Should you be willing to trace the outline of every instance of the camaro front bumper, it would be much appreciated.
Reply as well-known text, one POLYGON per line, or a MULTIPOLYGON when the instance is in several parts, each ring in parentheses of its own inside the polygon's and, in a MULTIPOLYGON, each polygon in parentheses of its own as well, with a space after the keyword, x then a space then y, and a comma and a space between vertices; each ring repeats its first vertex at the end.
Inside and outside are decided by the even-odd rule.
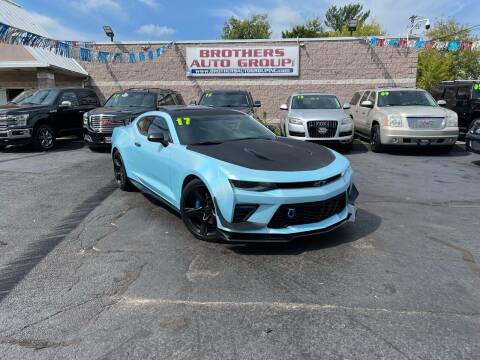
MULTIPOLYGON (((224 240, 231 242, 249 243, 266 242, 289 242, 298 238, 316 235, 332 231, 349 222, 355 222, 357 209, 354 204, 359 194, 357 189, 353 183, 346 189, 345 197, 346 201, 345 206, 338 211, 327 218, 317 222, 301 224, 287 225, 283 227, 270 228, 271 220, 255 221, 255 218, 262 219, 262 206, 259 207, 259 216, 253 216, 242 222, 230 222, 225 219, 221 213, 216 199, 214 199, 216 208, 217 222, 220 237, 224 240)), ((291 204, 296 200, 293 196, 292 198, 283 199, 287 206, 301 206, 302 203, 291 204)), ((337 197, 342 194, 332 194, 322 197, 325 201, 337 197)), ((269 213, 271 206, 265 206, 264 212, 269 213)), ((264 219, 270 217, 270 215, 263 214, 264 219)), ((275 213, 281 205, 274 207, 275 213)))

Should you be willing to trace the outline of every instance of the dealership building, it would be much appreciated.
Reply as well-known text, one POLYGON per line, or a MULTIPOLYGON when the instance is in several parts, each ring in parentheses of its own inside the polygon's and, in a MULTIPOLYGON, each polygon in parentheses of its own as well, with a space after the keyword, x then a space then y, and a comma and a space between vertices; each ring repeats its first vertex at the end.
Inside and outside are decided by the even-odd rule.
MULTIPOLYGON (((365 88, 389 85, 415 87, 418 56, 417 50, 400 48, 371 46, 362 38, 321 38, 317 39, 247 40, 217 40, 177 41, 160 56, 132 63, 128 61, 114 62, 83 62, 53 54, 46 50, 0 44, 0 103, 16 90, 46 86, 91 86, 104 100, 114 92, 134 88, 169 88, 180 92, 187 102, 195 101, 203 91, 214 89, 245 89, 251 92, 255 100, 261 100, 262 106, 258 112, 260 117, 274 122, 280 115, 280 107, 292 92, 301 90, 335 93, 343 103, 348 101, 356 91, 365 88)), ((37 26, 25 10, 8 0, 0 0, 0 21, 16 27, 47 36, 44 30, 37 26), (12 7, 17 14, 12 16, 12 7)), ((111 53, 147 53, 167 44, 166 42, 126 42, 96 43, 94 49, 111 53)))

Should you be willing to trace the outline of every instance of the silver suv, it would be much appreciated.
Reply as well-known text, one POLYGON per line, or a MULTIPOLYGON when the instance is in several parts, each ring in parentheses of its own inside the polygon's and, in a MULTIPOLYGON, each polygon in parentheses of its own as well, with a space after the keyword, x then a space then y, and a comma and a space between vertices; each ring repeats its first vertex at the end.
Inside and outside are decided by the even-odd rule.
POLYGON ((421 89, 403 88, 383 88, 381 89, 371 89, 358 92, 352 97, 350 113, 355 125, 355 132, 360 136, 370 139, 372 151, 377 152, 382 152, 386 145, 425 146, 434 146, 441 147, 445 152, 449 152, 457 140, 459 133, 457 113, 442 107, 446 103, 441 100, 437 102, 425 91, 421 89))
POLYGON ((326 143, 338 143, 346 150, 350 150, 353 143, 353 123, 351 119, 344 109, 349 109, 350 105, 346 104, 342 107, 338 99, 334 94, 311 92, 296 92, 289 97, 287 103, 280 106, 284 112, 281 117, 281 125, 282 135, 299 140, 316 141, 326 143))

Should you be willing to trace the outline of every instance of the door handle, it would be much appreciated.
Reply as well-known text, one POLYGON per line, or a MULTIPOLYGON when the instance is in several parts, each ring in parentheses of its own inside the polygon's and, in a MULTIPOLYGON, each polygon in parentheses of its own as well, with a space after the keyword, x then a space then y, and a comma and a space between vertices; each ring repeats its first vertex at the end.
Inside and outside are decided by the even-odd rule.
POLYGON ((134 145, 138 147, 141 147, 141 144, 137 142, 135 142, 134 145))

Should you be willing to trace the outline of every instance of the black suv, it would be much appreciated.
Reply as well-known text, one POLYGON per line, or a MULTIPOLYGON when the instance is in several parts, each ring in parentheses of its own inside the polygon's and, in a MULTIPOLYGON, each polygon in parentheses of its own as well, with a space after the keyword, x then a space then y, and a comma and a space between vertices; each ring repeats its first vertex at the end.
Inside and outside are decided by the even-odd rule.
POLYGON ((254 101, 250 92, 243 90, 223 90, 213 90, 205 91, 201 96, 198 102, 198 105, 213 107, 227 107, 239 110, 258 119, 256 112, 256 108, 261 106, 261 101, 254 101))
POLYGON ((445 81, 429 90, 436 100, 444 100, 446 103, 446 107, 454 111, 458 114, 459 127, 462 132, 467 132, 473 125, 475 121, 480 120, 480 80, 458 80, 454 81, 445 81))
POLYGON ((105 103, 104 107, 95 109, 85 114, 83 118, 83 128, 84 138, 87 144, 92 149, 111 147, 111 136, 115 127, 122 126, 128 123, 143 113, 156 110, 160 107, 167 105, 185 105, 184 101, 181 95, 173 90, 165 89, 129 89, 125 91, 114 93, 105 103))
POLYGON ((21 94, 11 102, 0 107, 0 150, 8 145, 19 145, 32 144, 36 150, 49 150, 54 147, 56 138, 71 135, 81 135, 82 129, 82 118, 84 113, 101 105, 98 97, 93 90, 84 88, 47 88, 34 91, 26 95, 21 94))

